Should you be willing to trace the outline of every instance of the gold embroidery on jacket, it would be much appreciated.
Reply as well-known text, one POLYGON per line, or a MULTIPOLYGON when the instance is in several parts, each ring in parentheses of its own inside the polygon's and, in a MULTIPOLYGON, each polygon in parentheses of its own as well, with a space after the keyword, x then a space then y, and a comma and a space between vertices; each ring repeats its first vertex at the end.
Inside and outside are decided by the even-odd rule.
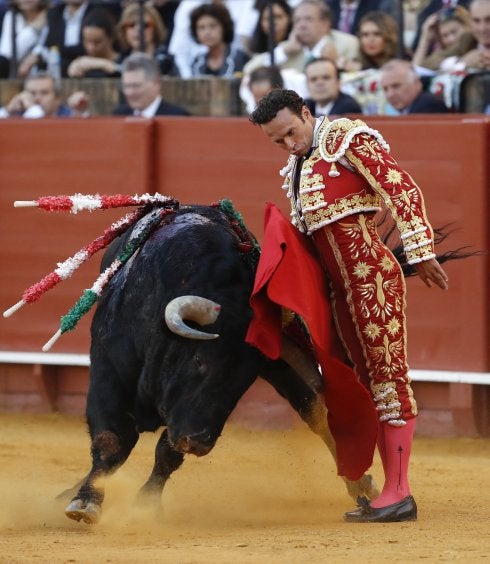
POLYGON ((401 234, 408 262, 414 263, 434 256, 433 237, 432 230, 426 218, 425 209, 422 193, 409 174, 399 168, 396 162, 388 155, 384 154, 377 142, 365 134, 361 134, 356 137, 357 143, 350 145, 345 155, 348 159, 382 198, 392 215, 401 234))
POLYGON ((329 121, 325 120, 320 129, 318 135, 319 139, 323 137, 322 133, 326 128, 327 130, 325 137, 325 152, 328 156, 333 157, 336 155, 341 148, 347 133, 353 129, 367 125, 361 120, 352 120, 345 118, 341 118, 333 121, 329 121))

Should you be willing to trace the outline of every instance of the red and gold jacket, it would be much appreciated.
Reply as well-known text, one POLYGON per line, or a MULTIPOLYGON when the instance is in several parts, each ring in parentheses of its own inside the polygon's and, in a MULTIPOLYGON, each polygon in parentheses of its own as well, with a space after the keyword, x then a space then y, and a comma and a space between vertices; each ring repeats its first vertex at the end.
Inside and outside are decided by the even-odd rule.
POLYGON ((300 231, 309 234, 326 225, 352 214, 379 211, 382 201, 391 213, 400 232, 408 263, 412 264, 435 257, 432 229, 427 219, 422 193, 408 173, 401 168, 389 153, 389 147, 379 132, 370 128, 362 121, 343 118, 332 121, 324 118, 322 123, 315 128, 315 141, 312 153, 303 163, 296 192, 293 182, 301 159, 291 155, 287 164, 280 172, 285 179, 283 186, 291 202, 291 221, 300 231))

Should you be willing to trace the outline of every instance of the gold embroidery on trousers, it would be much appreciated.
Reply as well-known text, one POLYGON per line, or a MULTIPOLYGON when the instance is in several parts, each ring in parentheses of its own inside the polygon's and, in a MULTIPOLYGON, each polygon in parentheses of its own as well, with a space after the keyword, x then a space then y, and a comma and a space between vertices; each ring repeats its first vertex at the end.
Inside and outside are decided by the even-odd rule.
POLYGON ((401 301, 398 294, 399 282, 398 276, 384 280, 381 273, 377 271, 374 282, 360 284, 357 289, 361 298, 361 303, 360 305, 363 317, 366 319, 373 317, 377 318, 381 317, 384 322, 388 317, 401 310, 401 301))
POLYGON ((387 378, 391 378, 402 371, 404 366, 404 359, 403 355, 404 351, 404 344, 402 338, 399 339, 390 343, 387 335, 385 334, 383 338, 383 344, 379 346, 368 346, 370 356, 378 366, 378 370, 381 375, 387 378))
POLYGON ((377 258, 380 248, 377 242, 373 240, 371 233, 375 230, 373 221, 369 219, 363 214, 359 214, 357 222, 340 222, 339 224, 343 231, 352 241, 349 246, 349 250, 351 254, 351 258, 356 259, 362 257, 372 256, 373 258, 377 258))

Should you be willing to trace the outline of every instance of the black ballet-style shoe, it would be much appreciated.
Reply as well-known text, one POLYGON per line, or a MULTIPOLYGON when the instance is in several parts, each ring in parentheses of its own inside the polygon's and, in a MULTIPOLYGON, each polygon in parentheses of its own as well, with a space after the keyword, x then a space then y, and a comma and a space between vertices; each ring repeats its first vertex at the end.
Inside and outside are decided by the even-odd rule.
POLYGON ((392 522, 413 521, 417 519, 417 506, 414 497, 410 495, 397 502, 385 507, 377 508, 371 507, 367 498, 359 497, 357 501, 359 505, 358 509, 344 513, 344 520, 347 522, 358 522, 362 523, 373 522, 382 522, 380 523, 392 522))

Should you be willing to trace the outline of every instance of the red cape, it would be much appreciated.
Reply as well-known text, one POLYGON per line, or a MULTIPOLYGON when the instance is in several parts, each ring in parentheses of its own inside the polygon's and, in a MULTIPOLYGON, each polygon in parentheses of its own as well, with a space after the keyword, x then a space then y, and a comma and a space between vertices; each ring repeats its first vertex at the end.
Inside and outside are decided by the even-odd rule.
POLYGON ((358 480, 372 464, 378 425, 376 412, 370 394, 359 381, 354 371, 342 362, 335 350, 335 343, 331 331, 332 318, 325 273, 314 253, 310 239, 303 235, 287 221, 275 205, 270 203, 266 206, 264 240, 251 301, 254 314, 245 340, 256 347, 269 358, 276 359, 281 355, 281 306, 290 309, 302 317, 309 329, 313 345, 325 382, 325 402, 328 412, 328 422, 336 444, 338 474, 353 480, 358 480))

